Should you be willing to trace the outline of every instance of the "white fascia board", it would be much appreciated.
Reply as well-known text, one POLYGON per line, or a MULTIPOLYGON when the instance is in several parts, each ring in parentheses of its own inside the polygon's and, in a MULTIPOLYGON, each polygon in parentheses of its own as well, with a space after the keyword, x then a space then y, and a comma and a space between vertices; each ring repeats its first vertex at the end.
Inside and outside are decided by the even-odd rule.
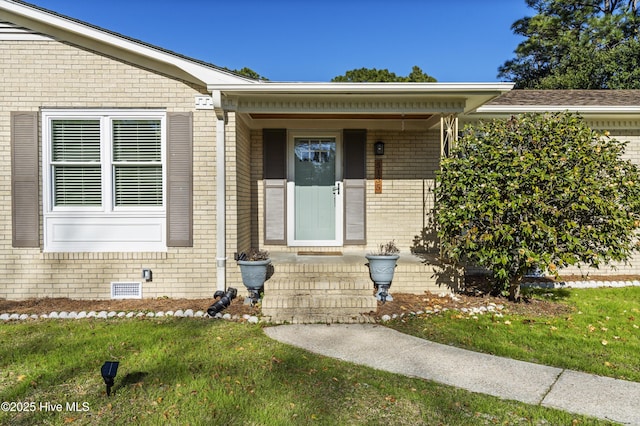
POLYGON ((513 89, 514 83, 358 83, 320 82, 316 83, 294 82, 268 82, 262 81, 255 85, 221 84, 212 85, 208 87, 209 91, 218 90, 226 94, 351 94, 408 94, 451 95, 504 93, 513 89))
POLYGON ((217 69, 152 47, 93 27, 62 16, 49 13, 43 10, 9 0, 0 0, 0 18, 18 20, 17 24, 22 25, 28 28, 30 22, 41 24, 35 29, 47 35, 46 26, 70 36, 64 39, 75 43, 83 47, 83 39, 87 39, 95 43, 100 43, 138 55, 142 57, 172 65, 184 71, 205 85, 218 83, 229 84, 254 84, 255 80, 232 75, 217 69))
POLYGON ((563 106, 557 105, 494 105, 496 106, 488 105, 477 108, 476 113, 481 114, 504 114, 515 113, 538 112, 560 112, 569 111, 587 114, 636 114, 640 113, 640 106, 597 106, 591 105, 587 106, 581 105, 567 105, 563 106))

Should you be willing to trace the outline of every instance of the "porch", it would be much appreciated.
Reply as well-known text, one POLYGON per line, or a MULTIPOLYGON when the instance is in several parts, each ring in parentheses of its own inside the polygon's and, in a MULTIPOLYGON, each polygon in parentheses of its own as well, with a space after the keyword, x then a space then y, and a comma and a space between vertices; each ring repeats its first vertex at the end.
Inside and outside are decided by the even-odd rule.
MULTIPOLYGON (((355 250, 310 253, 305 251, 293 252, 272 252, 270 255, 273 267, 273 274, 265 284, 262 305, 262 314, 273 322, 304 323, 363 323, 371 321, 368 313, 376 310, 378 303, 374 295, 374 285, 370 278, 364 251, 355 250)), ((391 295, 395 293, 451 292, 459 287, 459 274, 439 264, 434 255, 405 253, 399 258, 390 291, 391 295)))
MULTIPOLYGON (((228 86, 221 91, 219 119, 224 117, 225 157, 217 159, 227 171, 217 207, 219 212, 226 211, 226 225, 218 219, 218 243, 226 242, 226 252, 217 259, 233 259, 232 254, 258 248, 270 251, 274 270, 266 284, 262 308, 263 314, 275 322, 367 322, 366 313, 376 310, 377 305, 365 258, 378 244, 394 239, 402 252, 390 292, 422 294, 426 291, 447 292, 458 287, 456 273, 439 264, 435 256, 412 255, 416 236, 424 235, 433 214, 435 178, 442 157, 448 154, 457 137, 459 118, 512 87, 501 84, 310 84, 295 85, 266 83, 253 86, 228 86)), ((241 288, 239 268, 229 267, 225 285, 241 288)))

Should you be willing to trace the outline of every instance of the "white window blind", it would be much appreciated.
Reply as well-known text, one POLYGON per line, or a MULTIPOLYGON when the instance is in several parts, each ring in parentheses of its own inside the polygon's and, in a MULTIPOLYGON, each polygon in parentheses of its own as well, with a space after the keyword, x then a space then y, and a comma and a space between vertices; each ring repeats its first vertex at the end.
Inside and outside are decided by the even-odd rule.
POLYGON ((119 162, 161 162, 161 125, 160 120, 113 120, 113 143, 114 161, 119 162))
POLYGON ((53 199, 56 206, 99 206, 102 202, 100 140, 100 120, 53 120, 51 125, 52 143, 53 199))
POLYGON ((161 124, 160 120, 112 120, 114 201, 115 206, 162 206, 162 179, 161 124))
POLYGON ((54 166, 55 192, 54 200, 56 206, 77 206, 82 205, 93 206, 97 206, 101 205, 102 196, 101 185, 101 170, 100 166, 90 167, 80 167, 54 166))
POLYGON ((114 166, 115 188, 115 206, 158 206, 162 205, 162 168, 159 166, 154 167, 118 166, 114 166))

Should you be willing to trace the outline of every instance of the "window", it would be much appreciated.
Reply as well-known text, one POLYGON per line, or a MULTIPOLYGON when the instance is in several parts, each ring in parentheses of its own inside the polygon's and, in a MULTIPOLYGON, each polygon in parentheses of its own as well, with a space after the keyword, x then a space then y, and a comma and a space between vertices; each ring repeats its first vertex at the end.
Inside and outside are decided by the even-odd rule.
POLYGON ((113 119, 106 117, 99 119, 76 119, 50 118, 51 140, 51 167, 53 190, 53 207, 64 206, 104 206, 104 201, 111 200, 114 208, 122 206, 162 206, 162 123, 160 119, 113 119), (103 194, 103 188, 109 188, 113 182, 112 197, 103 194))
POLYGON ((112 124, 113 144, 113 164, 114 198, 115 206, 162 206, 162 200, 161 124, 159 120, 113 120, 112 124))
POLYGON ((45 250, 55 247, 65 251, 142 250, 164 247, 165 198, 164 194, 165 180, 164 148, 166 136, 164 111, 102 110, 98 111, 46 110, 43 114, 43 164, 45 231, 45 250))
POLYGON ((51 120, 51 159, 53 178, 53 206, 73 205, 80 206, 101 206, 102 202, 100 120, 67 120, 51 120))

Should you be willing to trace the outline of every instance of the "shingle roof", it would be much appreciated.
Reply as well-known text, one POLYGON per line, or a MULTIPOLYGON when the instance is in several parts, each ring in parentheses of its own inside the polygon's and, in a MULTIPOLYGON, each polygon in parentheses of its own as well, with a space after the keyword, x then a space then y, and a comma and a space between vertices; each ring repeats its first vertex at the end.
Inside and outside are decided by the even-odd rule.
POLYGON ((539 106, 543 105, 548 106, 640 106, 640 90, 513 90, 485 104, 485 106, 539 106))

